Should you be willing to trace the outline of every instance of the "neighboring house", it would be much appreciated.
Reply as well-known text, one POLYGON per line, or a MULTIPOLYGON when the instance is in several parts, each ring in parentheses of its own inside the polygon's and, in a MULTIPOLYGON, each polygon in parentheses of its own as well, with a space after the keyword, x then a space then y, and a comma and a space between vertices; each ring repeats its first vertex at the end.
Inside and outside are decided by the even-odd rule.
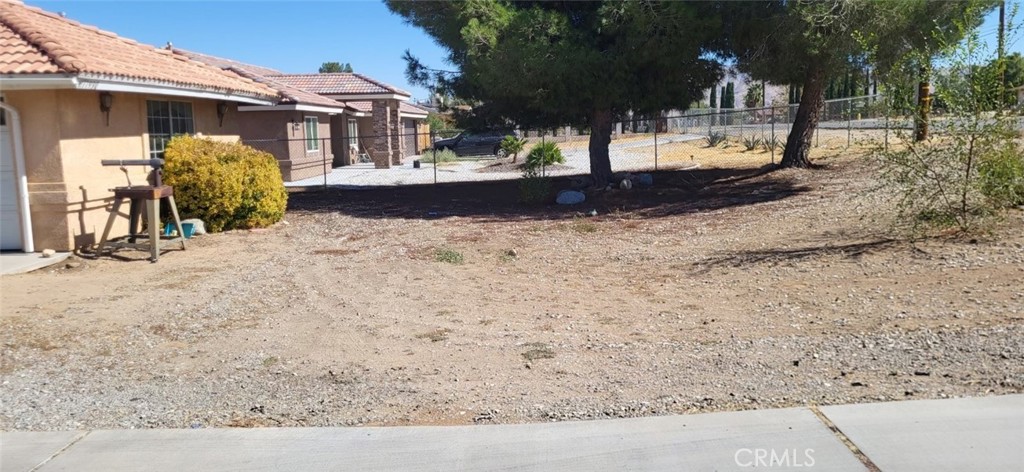
POLYGON ((240 106, 242 139, 245 143, 270 151, 279 159, 286 182, 322 175, 327 167, 349 165, 363 158, 371 159, 377 168, 390 168, 429 146, 429 129, 425 122, 428 112, 408 102, 409 93, 357 73, 285 74, 276 70, 176 48, 168 44, 168 49, 209 65, 232 71, 278 90, 283 100, 271 106, 240 106), (310 144, 317 142, 330 144, 321 150, 310 144))
MULTIPOLYGON (((126 176, 115 167, 101 167, 101 159, 137 159, 162 156, 166 142, 175 134, 199 134, 216 139, 238 141, 240 134, 238 106, 269 106, 278 103, 278 91, 260 83, 166 50, 153 48, 18 2, 0 0, 0 90, 3 112, 0 116, 0 178, 0 224, 2 249, 30 251, 46 248, 68 250, 94 245, 106 222, 113 187, 126 185, 126 176)), ((133 184, 145 182, 146 168, 129 168, 133 184)), ((126 220, 115 227, 119 234, 127 233, 126 220)))

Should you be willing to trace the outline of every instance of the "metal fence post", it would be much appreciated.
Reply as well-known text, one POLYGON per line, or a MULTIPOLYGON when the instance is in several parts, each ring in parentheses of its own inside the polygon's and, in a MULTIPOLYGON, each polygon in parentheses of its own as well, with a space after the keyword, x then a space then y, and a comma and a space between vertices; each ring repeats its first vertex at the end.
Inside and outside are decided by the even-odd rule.
POLYGON ((435 130, 431 127, 430 134, 431 151, 433 157, 432 161, 433 167, 433 182, 436 187, 437 183, 437 151, 435 146, 436 138, 435 130))
POLYGON ((888 152, 889 142, 890 114, 890 110, 888 104, 888 99, 886 103, 885 121, 884 142, 884 150, 888 152))
POLYGON ((541 165, 542 171, 541 176, 546 178, 546 158, 547 158, 545 146, 545 140, 546 130, 541 130, 541 151, 542 149, 541 156, 542 156, 541 161, 541 165))
POLYGON ((775 127, 774 110, 773 108, 772 113, 773 116, 771 122, 771 136, 772 138, 769 144, 771 149, 771 162, 774 166, 775 146, 775 127))
POLYGON ((323 179, 323 187, 326 189, 328 185, 328 173, 326 145, 326 138, 323 138, 321 144, 321 156, 323 163, 324 176, 323 179))
POLYGON ((658 169, 658 134, 657 130, 658 126, 658 121, 656 119, 654 129, 654 168, 656 172, 658 169))
POLYGON ((852 105, 853 101, 851 98, 848 102, 848 139, 847 148, 851 147, 852 135, 852 121, 853 107, 852 105))

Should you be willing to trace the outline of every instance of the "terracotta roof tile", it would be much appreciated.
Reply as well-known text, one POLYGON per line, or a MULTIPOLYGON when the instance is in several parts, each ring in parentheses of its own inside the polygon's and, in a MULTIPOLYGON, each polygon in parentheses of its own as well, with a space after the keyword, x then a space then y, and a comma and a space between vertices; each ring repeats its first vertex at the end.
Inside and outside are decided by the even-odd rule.
POLYGON ((143 80, 203 90, 210 90, 262 97, 275 96, 274 91, 263 85, 230 72, 193 61, 186 57, 120 37, 112 33, 100 30, 21 3, 3 0, 0 5, 0 74, 45 74, 60 73, 118 79, 143 80))
POLYGON ((234 72, 241 76, 263 84, 277 91, 282 103, 289 104, 294 103, 339 108, 344 108, 344 104, 326 97, 290 86, 270 77, 283 74, 279 71, 268 68, 219 57, 171 47, 170 50, 175 53, 205 64, 234 72))
POLYGON ((411 103, 406 102, 402 101, 404 102, 400 102, 400 106, 399 108, 400 112, 414 114, 427 114, 430 112, 427 110, 419 107, 411 103))
POLYGON ((348 107, 353 109, 359 112, 370 113, 372 112, 372 101, 346 101, 345 103, 348 107))
POLYGON ((321 73, 317 74, 286 74, 269 76, 282 83, 311 92, 323 95, 352 95, 375 94, 399 94, 409 96, 408 92, 370 78, 357 73, 321 73))

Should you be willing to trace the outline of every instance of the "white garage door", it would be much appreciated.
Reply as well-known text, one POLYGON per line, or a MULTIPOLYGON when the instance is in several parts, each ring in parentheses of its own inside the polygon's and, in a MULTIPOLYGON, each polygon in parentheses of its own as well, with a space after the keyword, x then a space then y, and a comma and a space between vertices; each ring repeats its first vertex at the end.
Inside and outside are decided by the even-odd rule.
POLYGON ((11 139, 10 128, 6 126, 0 126, 0 250, 18 250, 22 249, 17 193, 13 148, 11 139))

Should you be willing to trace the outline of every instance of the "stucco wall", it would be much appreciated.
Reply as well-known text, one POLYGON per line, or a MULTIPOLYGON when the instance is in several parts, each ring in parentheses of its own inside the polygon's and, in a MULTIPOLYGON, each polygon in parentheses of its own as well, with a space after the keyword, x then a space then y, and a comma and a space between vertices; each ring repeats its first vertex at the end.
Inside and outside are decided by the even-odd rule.
POLYGON ((248 144, 271 153, 277 157, 284 181, 292 181, 322 175, 331 168, 333 156, 331 149, 331 132, 330 115, 323 113, 314 113, 298 111, 245 111, 239 113, 240 128, 243 141, 248 144), (318 118, 318 151, 306 151, 306 133, 304 121, 306 116, 318 118))
MULTIPOLYGON (((5 99, 21 113, 35 248, 65 250, 89 246, 97 242, 106 223, 112 198, 111 188, 128 185, 125 176, 117 167, 104 167, 99 162, 104 159, 144 159, 149 157, 148 134, 146 130, 146 99, 192 102, 194 127, 197 134, 213 138, 233 141, 239 139, 236 107, 232 103, 221 127, 216 114, 216 101, 210 100, 115 93, 108 123, 99 106, 99 93, 92 91, 66 90, 43 91, 5 91, 5 99)), ((142 167, 129 167, 132 184, 138 185, 146 183, 147 169, 142 167)), ((127 218, 121 218, 111 231, 114 237, 127 234, 127 218)))

